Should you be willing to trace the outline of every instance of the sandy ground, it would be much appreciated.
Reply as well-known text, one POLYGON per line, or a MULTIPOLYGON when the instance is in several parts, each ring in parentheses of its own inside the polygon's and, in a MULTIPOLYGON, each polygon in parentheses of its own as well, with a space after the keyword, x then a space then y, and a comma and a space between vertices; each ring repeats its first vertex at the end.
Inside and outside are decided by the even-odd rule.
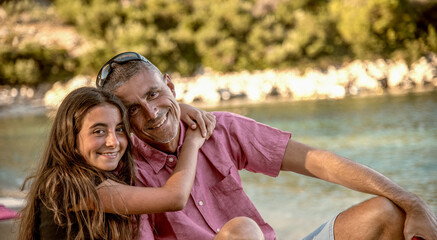
POLYGON ((19 222, 18 223, 17 219, 11 219, 7 220, 0 220, 0 239, 3 240, 13 240, 17 239, 17 235, 19 222))
MULTIPOLYGON (((19 217, 14 219, 10 219, 0 220, 0 240, 16 240, 18 236, 19 221, 19 217)), ((22 204, 24 203, 22 199, 14 198, 0 198, 0 202, 1 204, 6 206, 7 208, 17 212, 21 210, 22 209, 24 205, 22 204)))

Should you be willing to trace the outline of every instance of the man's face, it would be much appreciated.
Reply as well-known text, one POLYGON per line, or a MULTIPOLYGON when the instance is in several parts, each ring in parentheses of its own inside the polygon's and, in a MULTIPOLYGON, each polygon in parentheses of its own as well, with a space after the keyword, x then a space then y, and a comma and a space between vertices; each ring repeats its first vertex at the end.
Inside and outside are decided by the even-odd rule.
POLYGON ((170 152, 176 151, 179 138, 179 129, 180 109, 175 97, 174 85, 168 75, 164 75, 164 79, 156 72, 149 70, 143 70, 113 92, 113 93, 122 100, 128 110, 130 118, 130 124, 135 135, 152 146, 163 151, 170 152))

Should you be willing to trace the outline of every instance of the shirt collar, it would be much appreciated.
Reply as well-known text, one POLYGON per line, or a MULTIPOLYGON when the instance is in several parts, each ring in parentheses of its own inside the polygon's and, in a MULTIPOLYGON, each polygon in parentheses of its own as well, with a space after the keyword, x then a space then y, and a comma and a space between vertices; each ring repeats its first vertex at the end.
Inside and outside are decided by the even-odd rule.
MULTIPOLYGON (((134 152, 134 157, 136 161, 145 160, 152 168, 155 173, 158 173, 165 165, 169 157, 175 157, 173 154, 168 154, 157 149, 151 146, 137 137, 136 135, 132 134, 132 140, 134 152)), ((179 153, 185 136, 185 132, 187 127, 180 121, 180 136, 178 146, 176 152, 176 158, 179 157, 179 153)))

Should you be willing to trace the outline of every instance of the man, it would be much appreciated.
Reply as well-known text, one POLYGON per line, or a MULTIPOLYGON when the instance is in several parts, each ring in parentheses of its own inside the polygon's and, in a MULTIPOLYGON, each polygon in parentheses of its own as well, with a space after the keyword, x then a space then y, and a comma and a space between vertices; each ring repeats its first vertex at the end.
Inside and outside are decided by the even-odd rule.
MULTIPOLYGON (((274 231, 262 218, 242 189, 238 170, 244 169, 277 177, 280 171, 291 171, 342 185, 354 190, 372 194, 378 196, 355 206, 341 213, 309 235, 307 239, 341 239, 411 239, 416 236, 426 239, 437 239, 437 221, 433 213, 419 197, 403 189, 382 175, 373 170, 327 151, 317 149, 292 140, 289 133, 278 130, 244 117, 224 112, 216 112, 216 126, 213 134, 200 149, 196 177, 189 201, 183 211, 142 216, 141 231, 142 239, 150 239, 154 237, 161 239, 212 239, 226 221, 238 216, 245 216, 255 220, 262 230, 266 239, 276 239, 274 231)), ((137 186, 161 186, 170 175, 176 162, 186 127, 180 120, 180 109, 175 97, 175 88, 168 74, 163 75, 155 66, 142 56, 136 53, 129 52, 117 55, 101 68, 97 80, 97 86, 112 92, 120 98, 128 109, 133 132, 134 154, 138 168, 137 186)))

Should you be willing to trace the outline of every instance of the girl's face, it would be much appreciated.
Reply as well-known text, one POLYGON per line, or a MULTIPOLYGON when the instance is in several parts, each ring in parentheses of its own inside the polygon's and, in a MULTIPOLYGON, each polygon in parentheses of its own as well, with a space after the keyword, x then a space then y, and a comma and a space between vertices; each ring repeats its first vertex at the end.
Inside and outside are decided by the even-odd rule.
POLYGON ((106 103, 91 108, 84 118, 82 123, 82 127, 77 137, 76 143, 80 154, 84 157, 87 163, 102 170, 110 171, 116 169, 120 160, 125 152, 128 143, 127 134, 124 129, 120 112, 118 108, 113 105, 106 103))

